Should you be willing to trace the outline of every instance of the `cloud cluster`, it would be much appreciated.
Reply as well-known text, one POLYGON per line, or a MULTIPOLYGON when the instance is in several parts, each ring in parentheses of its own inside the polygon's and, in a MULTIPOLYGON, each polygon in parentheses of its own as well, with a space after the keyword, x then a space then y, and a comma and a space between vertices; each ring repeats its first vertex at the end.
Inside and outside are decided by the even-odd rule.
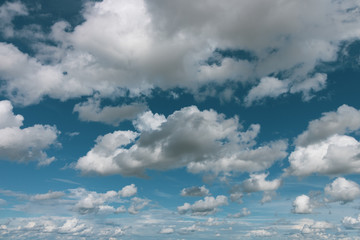
POLYGON ((37 161, 39 165, 47 165, 54 161, 54 157, 48 158, 44 150, 52 145, 56 144, 57 137, 59 133, 55 126, 43 125, 36 125, 24 128, 21 128, 24 118, 20 115, 14 115, 12 105, 8 100, 0 101, 0 158, 3 160, 8 160, 20 162, 25 162, 33 160, 37 161))
MULTIPOLYGON (((100 214, 121 213, 126 211, 125 207, 121 206, 115 209, 114 206, 106 204, 107 203, 119 202, 121 197, 131 197, 137 193, 137 189, 135 185, 131 183, 131 185, 126 186, 117 192, 112 190, 105 193, 99 193, 91 191, 88 191, 82 188, 79 188, 70 190, 70 197, 76 201, 73 210, 83 215, 93 213, 100 214)), ((139 198, 134 198, 130 207, 129 208, 129 213, 135 214, 143 207, 139 208, 133 207, 138 205, 139 198)))
POLYGON ((241 212, 240 212, 233 214, 229 214, 228 217, 234 218, 238 218, 245 217, 251 214, 251 212, 246 208, 242 208, 241 212))
POLYGON ((287 142, 281 140, 268 143, 268 144, 256 147, 255 139, 260 129, 259 125, 253 125, 246 131, 242 131, 237 117, 226 119, 224 115, 211 110, 200 111, 196 106, 190 106, 174 112, 166 118, 153 115, 148 112, 135 121, 135 126, 142 132, 122 131, 117 131, 98 137, 96 145, 84 156, 79 159, 75 167, 84 173, 115 174, 142 176, 146 169, 166 170, 186 166, 191 173, 207 172, 232 172, 259 171, 269 168, 275 161, 286 157, 287 142), (155 124, 146 126, 145 118, 156 119, 155 124))
POLYGON ((6 37, 13 37, 14 35, 14 27, 12 23, 13 19, 17 16, 21 16, 28 15, 28 11, 25 5, 18 1, 15 1, 11 2, 4 2, 0 7, 0 33, 6 37))
POLYGON ((326 175, 347 174, 360 172, 360 143, 353 137, 345 134, 350 134, 360 129, 360 111, 352 107, 346 105, 342 105, 334 112, 324 113, 321 118, 310 122, 307 129, 295 139, 296 147, 289 157, 290 167, 286 169, 286 173, 298 176, 306 176, 315 173, 326 175))
POLYGON ((344 217, 342 221, 343 226, 348 229, 360 229, 360 215, 356 218, 355 218, 348 216, 344 217))
POLYGON ((198 215, 203 216, 211 214, 213 214, 218 211, 218 207, 223 206, 228 204, 228 200, 226 196, 220 195, 215 198, 213 197, 205 197, 204 200, 199 200, 197 201, 193 204, 186 203, 182 206, 179 206, 177 209, 180 214, 185 214, 189 212, 193 215, 198 215))
POLYGON ((344 204, 348 202, 350 202, 360 197, 360 186, 356 183, 350 180, 346 180, 346 179, 342 177, 338 177, 330 184, 326 185, 325 189, 324 190, 325 195, 327 195, 326 201, 331 202, 336 202, 338 201, 343 203, 344 204))
MULTIPOLYGON (((100 2, 88 2, 82 11, 83 22, 75 27, 62 20, 53 24, 51 32, 45 36, 46 41, 34 45, 35 55, 30 57, 11 44, 0 43, 0 61, 10 63, 1 65, 0 73, 4 82, 2 89, 12 101, 26 105, 38 102, 45 96, 61 99, 65 99, 92 94, 97 91, 102 96, 116 96, 124 94, 124 89, 129 90, 132 95, 148 92, 155 87, 166 89, 178 87, 190 89, 194 93, 201 87, 211 83, 222 84, 228 80, 242 82, 251 82, 255 79, 263 79, 257 87, 249 94, 248 104, 267 96, 275 97, 280 94, 302 92, 306 99, 311 91, 317 91, 325 87, 324 75, 316 75, 315 67, 320 61, 334 61, 341 42, 359 37, 359 21, 355 11, 359 5, 356 1, 348 0, 341 3, 334 1, 317 1, 309 10, 307 2, 292 0, 285 4, 279 0, 263 1, 244 0, 241 4, 233 0, 218 2, 214 0, 188 1, 176 2, 136 0, 132 1, 118 0, 105 0, 100 2), (280 84, 271 91, 262 91, 262 86, 268 82, 267 76, 286 72, 285 79, 271 80, 280 84), (246 52, 246 56, 228 55, 221 54, 225 50, 246 52), (291 87, 281 86, 284 80, 288 81, 291 87), (184 15, 180 9, 190 9, 184 15), (20 71, 14 71, 14 62, 20 71)), ((1 5, 0 17, 5 23, 8 36, 12 35, 11 20, 17 15, 27 15, 27 10, 18 2, 1 5)), ((27 34, 35 34, 28 27, 27 34)))

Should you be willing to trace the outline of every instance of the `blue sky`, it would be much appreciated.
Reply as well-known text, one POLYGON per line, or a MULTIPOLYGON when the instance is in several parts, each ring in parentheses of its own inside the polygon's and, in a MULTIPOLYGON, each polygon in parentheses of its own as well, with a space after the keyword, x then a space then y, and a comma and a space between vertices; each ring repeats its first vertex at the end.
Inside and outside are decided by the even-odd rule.
POLYGON ((360 55, 360 5, 358 1, 237 0, 159 1, 136 0, 70 1, 21 0, 0 2, 0 239, 302 239, 358 239, 360 227, 360 141, 359 63, 360 55))

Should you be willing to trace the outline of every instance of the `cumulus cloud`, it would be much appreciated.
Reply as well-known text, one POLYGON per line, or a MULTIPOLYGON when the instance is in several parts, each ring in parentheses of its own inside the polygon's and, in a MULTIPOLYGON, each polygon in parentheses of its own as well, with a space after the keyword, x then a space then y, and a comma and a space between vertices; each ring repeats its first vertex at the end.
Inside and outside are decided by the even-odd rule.
POLYGON ((242 208, 241 212, 233 214, 229 214, 228 217, 234 218, 238 218, 245 217, 251 214, 251 212, 246 208, 242 208))
MULTIPOLYGON (((187 166, 188 171, 195 173, 210 172, 256 171, 268 169, 275 161, 286 157, 287 142, 280 140, 256 147, 254 139, 259 131, 259 125, 252 125, 248 131, 242 132, 241 126, 237 117, 226 119, 224 115, 211 110, 200 111, 196 106, 190 106, 175 112, 167 117, 166 121, 161 120, 155 129, 142 132, 122 131, 117 131, 98 137, 96 145, 86 155, 78 160, 75 167, 84 173, 115 174, 142 176, 146 169, 165 170, 187 166)), ((149 127, 137 127, 141 129, 149 129, 149 127)), ((135 124, 141 124, 137 120, 135 124)))
MULTIPOLYGON (((77 201, 74 205, 73 210, 83 215, 92 213, 101 214, 120 213, 125 212, 124 206, 121 206, 115 209, 114 207, 108 204, 116 202, 120 202, 120 197, 131 197, 137 193, 136 185, 132 184, 124 187, 119 191, 110 190, 105 193, 98 193, 94 191, 88 191, 83 188, 71 189, 69 197, 77 201)), ((137 211, 141 210, 144 207, 138 207, 140 203, 136 205, 132 203, 129 209, 133 209, 137 211)), ((137 198, 131 202, 137 201, 137 198)), ((128 211, 131 212, 131 210, 128 211)))
POLYGON ((241 186, 244 192, 248 193, 262 191, 273 191, 277 190, 280 186, 282 182, 281 179, 275 179, 271 181, 269 181, 265 180, 269 173, 265 173, 261 174, 250 174, 250 178, 242 182, 241 186))
POLYGON ((342 221, 343 226, 348 229, 360 229, 360 215, 356 218, 355 218, 348 216, 344 217, 342 221))
POLYGON ((360 197, 360 186, 356 183, 350 180, 346 180, 346 179, 342 177, 338 177, 330 184, 326 185, 325 189, 324 190, 325 195, 327 195, 326 201, 331 202, 336 202, 338 201, 343 203, 344 204, 348 202, 350 202, 360 197))
POLYGON ((204 186, 199 187, 195 186, 191 187, 182 189, 181 194, 181 196, 204 196, 209 195, 209 190, 204 186))
POLYGON ((75 217, 57 217, 54 216, 50 217, 43 217, 21 218, 15 218, 9 219, 7 225, 0 225, 0 236, 3 238, 10 239, 15 236, 19 239, 39 239, 43 238, 50 239, 54 239, 58 238, 65 239, 83 238, 90 239, 99 239, 103 238, 110 239, 116 239, 122 236, 127 229, 126 227, 112 226, 98 222, 92 221, 88 219, 82 219, 75 217))
MULTIPOLYGON (((25 105, 38 102, 45 96, 61 99, 90 95, 94 92, 99 92, 101 96, 121 96, 126 88, 132 94, 148 93, 150 89, 157 87, 164 89, 179 87, 191 89, 195 94, 198 88, 210 83, 221 84, 228 80, 243 82, 253 82, 254 78, 259 79, 285 72, 292 87, 288 93, 302 92, 305 99, 325 86, 324 78, 313 76, 318 62, 335 60, 341 42, 359 37, 358 20, 355 9, 359 6, 357 2, 348 0, 340 4, 336 1, 317 1, 309 10, 307 2, 292 0, 285 4, 276 0, 266 1, 257 1, 245 0, 240 6, 236 0, 221 1, 210 0, 173 2, 161 1, 154 2, 142 0, 126 1, 105 0, 85 4, 81 13, 84 21, 76 27, 62 21, 55 23, 48 37, 58 45, 52 46, 37 43, 36 53, 34 57, 30 57, 18 50, 15 46, 2 43, 0 47, 1 61, 16 62, 17 72, 12 64, 1 64, 0 72, 5 83, 1 88, 12 100, 25 105), (251 53, 254 57, 250 59, 219 55, 219 50, 242 50, 251 53), (179 15, 179 9, 192 9, 183 14, 179 15), (209 58, 216 58, 218 63, 209 63, 209 58), (30 82, 28 76, 34 76, 30 82), (68 31, 72 27, 74 31, 68 31)), ((15 15, 26 15, 27 11, 19 2, 2 4, 1 17, 8 26, 15 15)), ((264 96, 280 94, 287 89, 281 87, 274 89, 274 93, 268 92, 264 96)), ((35 29, 27 28, 27 31, 39 31, 35 29)), ((11 35, 11 28, 7 34, 11 35)))
POLYGON ((266 77, 261 79, 259 84, 251 89, 248 94, 245 98, 244 100, 246 105, 249 106, 254 102, 258 101, 266 97, 268 97, 275 98, 284 93, 288 92, 288 88, 289 82, 287 81, 282 81, 276 78, 272 77, 266 77))
POLYGON ((53 157, 48 158, 44 150, 52 145, 56 144, 57 137, 59 133, 55 126, 43 125, 36 125, 25 128, 21 128, 24 118, 20 115, 14 115, 12 106, 10 102, 6 100, 0 101, 0 158, 4 160, 8 160, 20 162, 25 162, 33 160, 38 161, 38 165, 47 165, 56 159, 53 157))
POLYGON ((308 145, 320 142, 335 134, 345 134, 353 132, 360 129, 360 111, 348 105, 344 104, 337 109, 337 111, 323 113, 323 116, 321 118, 311 121, 308 126, 307 130, 298 136, 295 142, 297 146, 305 147, 308 145))
POLYGON ((306 195, 301 195, 297 197, 296 198, 293 203, 293 213, 300 214, 308 214, 312 213, 313 209, 312 202, 311 204, 310 197, 306 195))
POLYGON ((334 135, 320 142, 309 145, 305 147, 297 147, 289 156, 290 167, 286 169, 286 173, 298 176, 306 176, 315 173, 326 175, 334 175, 343 174, 360 173, 360 143, 355 138, 344 135, 334 135))
POLYGON ((125 120, 131 120, 135 118, 139 114, 145 111, 147 107, 145 104, 139 103, 135 103, 127 105, 115 106, 105 106, 101 108, 100 103, 100 98, 89 98, 87 102, 79 103, 75 105, 73 111, 78 113, 80 121, 86 121, 101 122, 112 125, 117 126, 119 125, 119 123, 125 120))
POLYGON ((322 117, 310 122, 306 131, 299 135, 295 140, 296 147, 289 157, 290 167, 286 169, 286 173, 298 176, 305 176, 316 173, 327 175, 358 173, 360 164, 359 158, 360 150, 360 143, 354 137, 346 135, 354 132, 360 129, 360 111, 352 107, 346 105, 342 105, 336 111, 324 113, 322 117))
POLYGON ((284 94, 289 93, 302 93, 302 97, 305 101, 309 100, 313 97, 312 93, 319 91, 325 88, 326 86, 327 75, 325 74, 318 73, 311 77, 306 78, 301 81, 297 82, 296 81, 292 82, 288 79, 283 80, 273 77, 265 77, 260 80, 259 84, 251 89, 246 97, 245 96, 244 102, 246 106, 251 106, 254 102, 258 102, 266 98, 276 98, 284 94))
POLYGON ((207 215, 212 214, 218 211, 218 207, 223 206, 228 204, 227 197, 222 195, 220 195, 215 198, 213 197, 206 197, 202 200, 197 201, 193 204, 186 203, 182 206, 179 206, 177 209, 180 214, 185 214, 189 212, 193 215, 198 215, 203 216, 207 215))

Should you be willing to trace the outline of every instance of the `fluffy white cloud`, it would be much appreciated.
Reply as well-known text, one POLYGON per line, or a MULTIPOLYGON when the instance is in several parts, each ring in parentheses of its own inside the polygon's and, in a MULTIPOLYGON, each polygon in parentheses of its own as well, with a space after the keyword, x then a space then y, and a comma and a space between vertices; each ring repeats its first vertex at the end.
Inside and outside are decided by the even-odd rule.
POLYGON ((168 227, 166 228, 162 228, 159 233, 162 234, 171 234, 175 232, 174 228, 168 227))
POLYGON ((14 35, 14 31, 12 22, 15 17, 18 16, 24 15, 28 15, 28 11, 25 5, 23 4, 19 1, 16 1, 12 2, 4 2, 0 7, 0 33, 1 33, 6 37, 11 37, 14 35))
POLYGON ((335 134, 344 134, 353 132, 360 129, 360 111, 350 106, 344 104, 338 108, 336 112, 329 112, 323 113, 323 116, 321 118, 311 121, 308 126, 307 130, 298 136, 296 140, 296 145, 304 147, 308 145, 320 142, 335 134))
POLYGON ((251 212, 246 208, 242 208, 241 212, 233 214, 228 215, 228 217, 237 218, 239 218, 247 216, 251 214, 251 212))
POLYGON ((306 195, 302 195, 297 197, 296 198, 293 203, 293 213, 300 214, 308 214, 312 213, 313 209, 312 202, 311 204, 310 197, 306 195))
POLYGON ((270 97, 275 98, 282 94, 288 92, 288 88, 289 82, 287 81, 282 81, 276 78, 272 77, 266 77, 261 79, 259 84, 255 87, 252 88, 247 95, 244 100, 246 105, 249 106, 254 102, 258 101, 266 97, 270 97))
POLYGON ((162 123, 166 122, 166 118, 164 115, 160 115, 156 113, 154 114, 150 111, 148 111, 138 116, 138 118, 133 121, 133 124, 137 130, 141 131, 139 132, 148 131, 159 130, 162 123))
POLYGON ((25 128, 21 128, 23 120, 24 118, 20 115, 14 115, 12 106, 10 102, 6 100, 0 102, 0 158, 3 160, 10 160, 20 162, 24 162, 32 160, 37 160, 39 165, 47 165, 54 161, 55 157, 48 158, 46 154, 43 150, 56 143, 57 137, 59 133, 56 128, 57 127, 46 125, 36 125, 25 128))
POLYGON ((298 136, 295 141, 296 147, 289 157, 290 167, 286 169, 286 173, 298 176, 304 176, 316 173, 327 175, 358 173, 360 170, 360 143, 353 137, 342 134, 355 133, 360 127, 360 111, 352 107, 346 105, 342 105, 334 112, 323 113, 321 118, 311 121, 308 126, 307 130, 298 136))
POLYGON ((226 196, 220 195, 215 198, 213 197, 206 197, 202 200, 197 201, 193 204, 186 203, 182 206, 177 207, 179 214, 184 214, 190 211, 192 215, 200 215, 202 216, 212 214, 218 211, 218 207, 223 206, 228 204, 228 201, 226 196))
POLYGON ((342 135, 334 135, 320 142, 309 145, 305 147, 297 147, 289 156, 290 167, 286 169, 286 173, 297 176, 306 176, 315 173, 326 175, 347 174, 360 172, 360 143, 353 137, 342 135))
MULTIPOLYGON (((132 94, 139 94, 155 87, 165 88, 182 87, 194 90, 211 82, 224 83, 227 79, 244 82, 282 72, 287 72, 289 81, 294 86, 289 92, 303 92, 306 99, 308 93, 323 88, 325 83, 319 77, 311 81, 316 63, 334 60, 341 42, 359 37, 359 22, 356 13, 358 2, 350 0, 340 2, 322 0, 312 3, 312 8, 308 9, 309 2, 292 0, 285 3, 277 0, 245 1, 240 4, 234 0, 230 0, 219 2, 215 0, 185 1, 177 2, 136 0, 132 1, 120 0, 106 0, 85 4, 82 12, 84 20, 80 25, 74 27, 74 31, 68 31, 70 25, 64 21, 55 23, 48 37, 57 43, 56 47, 37 43, 36 56, 32 58, 22 53, 12 45, 0 44, 0 63, 17 62, 16 67, 11 64, 1 64, 0 72, 5 84, 2 89, 15 101, 24 104, 36 103, 45 95, 55 98, 64 99, 86 95, 90 95, 95 91, 104 96, 114 96, 123 94, 122 89, 129 89, 132 94), (255 57, 251 59, 240 59, 222 56, 215 49, 231 49, 248 51, 255 57), (209 58, 218 59, 218 64, 208 63, 209 58), (179 15, 179 9, 192 9, 179 15)), ((3 4, 0 16, 9 24, 13 16, 27 13, 19 2, 3 4)), ((278 94, 284 91, 279 88, 269 95, 278 94)), ((33 30, 28 26, 27 31, 33 30)))
POLYGON ((345 204, 345 203, 350 202, 360 197, 360 186, 356 183, 354 182, 341 177, 337 177, 332 183, 327 185, 324 190, 325 195, 330 196, 326 200, 330 202, 334 202, 339 201, 345 204))
POLYGON ((281 179, 275 179, 271 181, 269 181, 265 180, 269 173, 265 173, 261 174, 250 174, 250 178, 242 182, 241 186, 243 191, 247 193, 262 191, 273 191, 277 190, 280 186, 282 182, 281 179))
POLYGON ((82 219, 75 217, 57 217, 54 216, 50 217, 20 218, 13 218, 8 220, 7 225, 0 225, 0 234, 1 238, 10 239, 17 235, 17 239, 54 239, 58 238, 65 239, 83 238, 90 239, 117 239, 123 235, 127 229, 125 227, 115 226, 111 226, 86 219, 82 219))
POLYGON ((101 122, 117 126, 119 125, 119 123, 125 120, 131 120, 135 118, 139 114, 145 111, 147 107, 146 105, 139 103, 134 103, 129 105, 115 106, 104 106, 102 109, 100 106, 100 99, 96 98, 89 98, 87 102, 80 103, 75 105, 73 111, 79 113, 79 119, 83 121, 88 121, 101 122))
MULTIPOLYGON (((103 214, 120 213, 125 212, 124 206, 120 206, 120 207, 116 209, 112 206, 105 204, 110 203, 119 202, 121 197, 131 197, 137 193, 137 189, 135 185, 131 184, 122 188, 121 190, 117 192, 112 190, 108 191, 105 193, 99 193, 92 191, 88 191, 82 188, 73 189, 69 190, 70 192, 69 198, 76 200, 73 210, 81 214, 90 214, 92 213, 103 214)), ((144 206, 143 207, 139 207, 140 204, 132 203, 129 208, 129 212, 132 212, 133 209, 137 211, 141 210, 144 206)), ((132 202, 138 202, 142 199, 138 200, 138 198, 133 198, 132 202)))
POLYGON ((191 187, 182 189, 181 194, 181 196, 204 196, 209 195, 209 190, 204 186, 199 187, 195 186, 191 187))
POLYGON ((286 93, 302 93, 303 99, 305 101, 309 100, 313 97, 312 93, 322 90, 326 87, 327 74, 316 73, 313 77, 306 78, 301 81, 297 82, 297 81, 292 82, 288 79, 282 80, 272 77, 265 77, 260 80, 259 84, 251 89, 247 95, 244 100, 246 106, 250 106, 255 102, 261 101, 263 99, 268 97, 272 98, 276 98, 286 93))
POLYGON ((129 185, 128 185, 124 187, 119 191, 119 195, 122 197, 129 197, 134 196, 137 192, 137 187, 133 184, 129 185))
POLYGON ((241 127, 237 117, 226 119, 224 115, 211 110, 200 111, 196 106, 184 108, 169 115, 166 121, 158 121, 157 126, 147 127, 137 127, 145 132, 118 131, 98 137, 96 146, 88 152, 86 156, 79 159, 75 167, 85 173, 111 174, 118 173, 125 175, 134 175, 139 176, 143 175, 146 169, 166 170, 186 166, 190 172, 197 173, 207 171, 217 172, 246 171, 258 171, 270 167, 275 161, 286 157, 287 142, 283 141, 272 142, 255 148, 254 139, 259 131, 259 125, 252 125, 248 131, 240 132, 241 127))
POLYGON ((360 215, 356 218, 355 218, 348 216, 344 217, 342 221, 343 226, 348 229, 360 229, 360 215))

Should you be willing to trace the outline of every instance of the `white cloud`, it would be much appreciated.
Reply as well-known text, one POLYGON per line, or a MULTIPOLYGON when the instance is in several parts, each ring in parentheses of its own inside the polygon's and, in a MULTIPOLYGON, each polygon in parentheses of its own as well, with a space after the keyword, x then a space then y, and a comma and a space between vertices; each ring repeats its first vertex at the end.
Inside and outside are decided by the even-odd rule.
POLYGON ((251 212, 246 208, 242 208, 241 212, 233 214, 228 215, 228 217, 237 218, 239 218, 247 216, 251 214, 251 212))
POLYGON ((150 111, 148 111, 138 116, 138 118, 133 121, 133 124, 136 128, 138 130, 141 132, 148 131, 159 130, 162 123, 166 122, 166 119, 164 115, 160 115, 156 113, 154 114, 150 111))
POLYGON ((282 81, 276 78, 272 77, 265 77, 260 80, 260 82, 257 86, 252 88, 247 95, 244 100, 246 105, 249 106, 254 102, 255 102, 267 97, 275 98, 283 94, 288 92, 288 88, 289 82, 287 81, 282 81))
POLYGON ((360 186, 356 183, 354 182, 341 177, 337 177, 331 184, 326 185, 325 189, 324 190, 325 195, 329 196, 330 197, 325 199, 330 202, 335 202, 339 201, 345 204, 345 203, 350 202, 360 197, 360 186))
POLYGON ((243 193, 239 192, 235 192, 237 191, 233 192, 230 194, 230 199, 232 202, 236 202, 240 204, 244 202, 242 200, 243 196, 243 193))
POLYGON ((306 176, 315 173, 326 175, 348 174, 353 173, 360 173, 360 143, 353 137, 342 135, 334 135, 320 142, 309 145, 305 147, 296 147, 289 157, 290 167, 286 169, 286 174, 289 174, 297 176, 306 176))
POLYGON ((13 37, 14 33, 14 27, 12 23, 13 19, 17 16, 21 16, 28 15, 28 11, 25 5, 23 4, 19 1, 10 2, 6 1, 0 7, 0 31, 5 37, 10 38, 8 37, 13 37))
MULTIPOLYGON (((123 205, 116 209, 112 206, 107 204, 111 203, 120 202, 120 197, 131 197, 137 193, 137 189, 135 185, 131 184, 124 187, 119 191, 117 192, 113 190, 108 191, 105 193, 99 193, 92 191, 88 191, 82 188, 73 189, 69 190, 70 192, 69 198, 76 200, 75 207, 74 205, 73 210, 83 215, 88 214, 94 213, 98 214, 102 214, 121 213, 126 211, 123 205)), ((142 209, 141 204, 136 202, 137 198, 133 198, 130 208, 136 210, 137 212, 142 209)))
POLYGON ((343 226, 348 229, 360 229, 360 215, 356 218, 355 218, 348 216, 344 217, 342 221, 343 226))
POLYGON ((252 230, 248 232, 245 236, 248 237, 270 237, 276 235, 276 232, 271 232, 267 230, 263 229, 258 229, 260 230, 252 230))
POLYGON ((204 186, 199 187, 195 186, 191 187, 182 189, 181 194, 181 196, 204 196, 209 195, 209 190, 204 186))
MULTIPOLYGON (((13 101, 25 105, 39 102, 45 95, 63 100, 99 92, 101 96, 117 96, 123 94, 125 89, 129 89, 131 94, 148 93, 151 88, 158 87, 165 89, 179 87, 189 88, 194 91, 210 82, 223 83, 228 79, 243 82, 248 82, 285 71, 292 86, 290 92, 302 92, 305 99, 311 97, 310 93, 320 90, 325 86, 324 75, 316 75, 313 70, 320 61, 334 61, 341 42, 359 37, 359 21, 354 10, 359 6, 358 2, 349 0, 343 2, 319 0, 308 9, 308 2, 292 0, 285 2, 275 0, 267 1, 243 1, 240 6, 236 0, 221 1, 209 0, 172 2, 162 1, 155 2, 140 0, 129 1, 123 0, 105 0, 86 4, 82 12, 84 20, 80 25, 74 27, 74 31, 67 31, 69 24, 65 22, 55 23, 48 37, 58 43, 57 47, 36 43, 36 57, 30 57, 22 53, 12 45, 1 43, 0 48, 0 63, 18 63, 14 64, 0 64, 0 72, 5 84, 2 88, 13 101), (219 56, 214 49, 240 49, 248 51, 255 56, 253 60, 232 58, 219 56), (216 56, 220 64, 208 64, 207 59, 216 56), (179 9, 192 9, 183 14, 179 15, 179 9)), ((11 20, 16 15, 27 14, 26 10, 19 2, 2 4, 1 15, 11 36, 11 20)), ((281 87, 267 95, 278 94, 283 91, 281 87)), ((27 31, 37 33, 38 29, 27 27, 27 31)))
POLYGON ((305 78, 300 81, 290 81, 290 79, 280 80, 278 78, 270 77, 265 77, 260 80, 259 84, 251 89, 248 94, 244 99, 245 106, 251 106, 254 102, 258 102, 266 98, 276 98, 284 94, 289 93, 302 93, 302 97, 304 101, 308 101, 313 97, 312 93, 317 92, 325 88, 326 86, 327 74, 317 73, 314 76, 305 78))
POLYGON ((175 232, 174 228, 168 227, 166 228, 162 228, 159 233, 162 234, 171 234, 175 232))
POLYGON ((56 192, 49 191, 48 193, 42 194, 35 194, 35 195, 30 197, 30 200, 35 201, 43 201, 57 199, 62 197, 66 195, 65 194, 64 192, 54 191, 56 192))
POLYGON ((137 192, 137 187, 133 184, 129 185, 128 185, 124 187, 119 191, 119 195, 122 197, 130 197, 136 194, 137 192))
POLYGON ((303 95, 303 100, 307 101, 311 99, 313 97, 312 93, 319 91, 325 88, 326 86, 327 75, 325 74, 318 73, 311 77, 304 80, 305 81, 296 82, 292 85, 290 89, 290 93, 294 93, 301 92, 303 95))
POLYGON ((97 98, 89 98, 87 102, 83 102, 75 105, 73 111, 78 112, 80 121, 88 121, 101 122, 113 125, 118 127, 119 123, 125 120, 131 120, 135 118, 139 114, 146 110, 147 106, 141 103, 134 103, 129 105, 113 106, 108 106, 100 107, 100 99, 96 97, 97 98))
POLYGON ((274 191, 278 189, 281 185, 282 182, 281 179, 275 179, 271 181, 269 181, 265 180, 269 173, 263 173, 261 174, 250 174, 250 178, 242 182, 241 186, 243 191, 247 193, 257 192, 260 191, 274 191))
POLYGON ((296 142, 297 146, 302 146, 304 147, 308 145, 320 142, 335 134, 344 134, 353 132, 360 129, 360 111, 350 106, 344 104, 338 108, 336 112, 327 112, 322 114, 324 115, 320 118, 310 122, 306 131, 305 131, 297 137, 296 142))
MULTIPOLYGON (((259 131, 259 125, 252 125, 247 132, 240 131, 241 127, 237 117, 226 119, 224 115, 211 110, 200 111, 196 106, 190 106, 175 112, 167 117, 166 121, 162 120, 150 128, 146 127, 140 127, 144 132, 119 131, 98 137, 96 145, 83 157, 79 159, 75 167, 85 173, 112 174, 119 173, 123 175, 134 175, 139 176, 143 175, 146 169, 166 170, 186 166, 190 172, 196 173, 212 171, 216 173, 236 171, 259 171, 269 168, 275 161, 286 157, 287 142, 281 140, 256 147, 254 139, 259 131), (124 147, 132 143, 130 147, 124 147)), ((135 121, 138 125, 140 121, 135 121)))
POLYGON ((306 195, 302 195, 297 197, 296 198, 293 203, 293 213, 300 214, 308 214, 312 213, 313 209, 312 202, 311 204, 310 197, 306 195))
POLYGON ((147 206, 150 202, 151 201, 147 199, 137 198, 139 197, 135 197, 131 199, 131 204, 129 208, 128 207, 128 212, 131 214, 138 214, 140 210, 147 206))
POLYGON ((12 106, 10 102, 6 100, 0 102, 0 158, 4 160, 8 160, 20 162, 26 162, 32 160, 38 161, 38 165, 47 165, 54 161, 55 157, 48 158, 44 150, 50 146, 56 144, 57 137, 59 133, 55 126, 43 125, 36 125, 25 128, 20 128, 23 124, 22 122, 24 118, 20 115, 14 115, 12 106))
POLYGON ((193 204, 186 203, 182 206, 177 207, 179 214, 184 214, 190 211, 192 215, 198 215, 203 216, 207 215, 212 214, 218 211, 218 207, 223 206, 228 204, 227 197, 222 195, 220 195, 215 198, 206 196, 203 201, 202 199, 197 201, 193 204))

